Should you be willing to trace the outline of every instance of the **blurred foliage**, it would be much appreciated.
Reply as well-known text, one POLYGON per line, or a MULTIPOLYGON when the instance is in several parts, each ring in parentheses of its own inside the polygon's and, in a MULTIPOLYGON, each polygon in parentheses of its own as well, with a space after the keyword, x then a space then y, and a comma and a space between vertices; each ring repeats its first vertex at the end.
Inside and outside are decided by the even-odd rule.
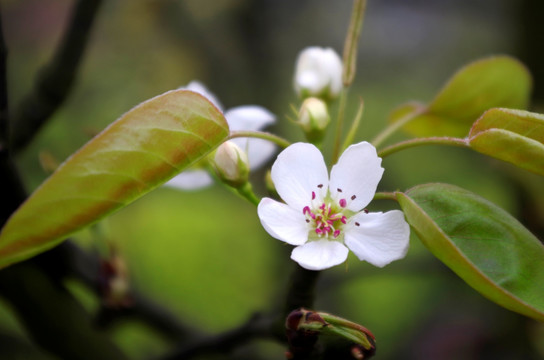
MULTIPOLYGON (((303 138, 286 120, 290 103, 297 102, 290 82, 296 53, 308 45, 331 46, 341 51, 350 2, 215 0, 197 1, 145 0, 139 1, 105 1, 72 95, 18 160, 29 191, 35 188, 47 175, 40 167, 37 153, 46 150, 58 159, 64 159, 96 133, 139 102, 199 78, 229 107, 244 104, 259 104, 278 114, 278 131, 291 139, 303 138)), ((289 248, 269 238, 261 227, 254 208, 219 186, 201 192, 183 193, 161 188, 103 221, 106 237, 118 247, 128 263, 133 286, 170 308, 188 323, 209 333, 225 330, 248 318, 253 311, 278 306, 293 262, 288 261, 289 248)), ((385 124, 389 111, 402 102, 414 99, 430 100, 441 84, 459 67, 476 58, 493 53, 512 53, 516 40, 514 31, 520 19, 514 18, 516 2, 506 0, 471 2, 439 1, 428 4, 419 1, 369 2, 360 48, 357 76, 348 98, 348 118, 355 115, 359 97, 365 99, 365 112, 358 138, 371 139, 385 124)), ((512 323, 533 329, 532 343, 527 348, 544 357, 541 326, 497 307, 476 293, 438 262, 413 238, 408 258, 381 271, 349 258, 348 267, 327 270, 318 289, 318 308, 359 322, 375 332, 380 358, 419 358, 403 349, 414 349, 414 335, 427 338, 443 323, 442 333, 452 329, 476 329, 478 336, 497 337, 512 323)), ((438 148, 413 149, 384 160, 385 174, 379 188, 388 190, 405 189, 422 182, 450 182, 477 193, 517 216, 523 213, 525 204, 520 201, 526 183, 532 184, 528 194, 544 194, 541 183, 530 174, 511 176, 508 167, 464 149, 438 148)), ((5 34, 9 48, 10 106, 14 107, 31 86, 37 70, 47 60, 60 36, 71 0, 6 0, 2 5, 5 34)), ((138 324, 128 323, 111 328, 117 342, 136 359, 143 359, 171 346, 138 324)), ((24 339, 24 333, 5 307, 0 304, 0 333, 24 339)), ((78 241, 93 252, 105 247, 87 230, 77 235, 78 241)), ((70 288, 92 309, 95 301, 84 289, 70 288)), ((282 356, 282 350, 272 345, 263 347, 271 360, 282 356)))

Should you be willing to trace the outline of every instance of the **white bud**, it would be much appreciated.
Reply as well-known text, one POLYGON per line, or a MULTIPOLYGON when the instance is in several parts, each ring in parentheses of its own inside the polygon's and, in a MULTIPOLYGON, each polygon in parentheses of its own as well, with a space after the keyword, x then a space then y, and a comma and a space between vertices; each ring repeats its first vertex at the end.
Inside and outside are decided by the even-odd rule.
POLYGON ((297 94, 303 98, 313 96, 320 97, 328 100, 336 98, 342 89, 342 61, 337 53, 332 48, 308 47, 300 53, 297 60, 294 81, 294 86, 297 94))
POLYGON ((299 121, 301 125, 304 129, 308 131, 315 130, 324 130, 330 122, 330 117, 328 111, 327 106, 325 102, 319 99, 314 97, 306 98, 303 103, 299 112, 299 121))
POLYGON ((226 141, 218 147, 212 162, 214 168, 219 178, 224 182, 233 187, 239 187, 247 183, 249 174, 249 164, 247 155, 241 148, 231 141, 226 141))
POLYGON ((321 141, 325 133, 325 131, 330 121, 328 110, 326 103, 322 100, 314 97, 311 97, 304 100, 299 112, 299 124, 304 131, 308 140, 313 143, 317 143, 321 141))

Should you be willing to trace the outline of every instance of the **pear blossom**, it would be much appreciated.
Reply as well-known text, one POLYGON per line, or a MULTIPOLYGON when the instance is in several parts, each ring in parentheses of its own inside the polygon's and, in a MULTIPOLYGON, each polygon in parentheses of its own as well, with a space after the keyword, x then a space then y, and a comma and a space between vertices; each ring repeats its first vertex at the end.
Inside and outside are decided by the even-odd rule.
POLYGON ((337 97, 342 89, 342 74, 343 68, 342 61, 337 53, 332 48, 310 47, 306 47, 299 55, 297 59, 294 78, 294 86, 298 95, 305 98, 310 96, 321 97, 327 99, 333 99, 337 97))
POLYGON ((264 197, 258 205, 258 215, 265 230, 274 238, 296 246, 291 253, 291 258, 304 268, 311 270, 322 270, 342 263, 346 260, 350 249, 360 260, 382 267, 405 256, 408 249, 410 229, 401 210, 369 213, 365 208, 373 198, 384 170, 374 147, 365 141, 348 147, 331 170, 330 178, 321 152, 313 145, 305 143, 294 143, 279 154, 271 170, 271 176, 278 194, 285 203, 264 197))
MULTIPOLYGON (((254 131, 261 130, 270 125, 275 123, 275 115, 263 107, 255 105, 245 105, 232 108, 224 112, 224 115, 231 131, 254 131)), ((263 166, 274 154, 276 150, 276 146, 271 142, 260 139, 236 138, 229 141, 235 144, 242 150, 247 153, 249 166, 251 170, 255 170, 263 166)), ((213 182, 213 178, 205 169, 196 167, 184 171, 173 178, 164 185, 184 190, 195 190, 210 186, 213 182)), ((205 97, 216 106, 219 110, 223 112, 223 106, 214 94, 209 91, 203 84, 197 81, 192 81, 185 87, 180 88, 197 92, 205 97)))

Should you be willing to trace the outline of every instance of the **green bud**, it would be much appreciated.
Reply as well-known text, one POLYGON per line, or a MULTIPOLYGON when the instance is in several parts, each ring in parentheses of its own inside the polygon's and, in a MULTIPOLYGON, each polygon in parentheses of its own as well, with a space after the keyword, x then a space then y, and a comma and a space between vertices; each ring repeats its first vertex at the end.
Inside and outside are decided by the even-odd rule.
POLYGON ((304 308, 300 308, 291 312, 286 319, 286 325, 288 340, 290 347, 289 353, 293 355, 301 354, 299 355, 310 354, 320 335, 325 335, 340 340, 344 340, 351 356, 354 359, 367 359, 375 354, 376 348, 374 335, 365 327, 345 319, 323 312, 315 312, 304 308))
POLYGON ((239 188, 248 182, 249 170, 249 166, 247 154, 234 143, 230 141, 226 141, 218 147, 211 163, 219 179, 229 185, 235 188, 239 188))
POLYGON ((325 130, 330 122, 330 117, 328 111, 327 105, 323 100, 313 97, 305 99, 299 111, 298 123, 304 131, 308 141, 315 144, 321 142, 325 134, 325 130))
POLYGON ((329 326, 326 327, 324 333, 327 333, 339 336, 354 343, 352 350, 354 354, 358 352, 364 352, 367 357, 375 354, 375 338, 371 331, 363 326, 340 317, 322 312, 318 313, 329 326))

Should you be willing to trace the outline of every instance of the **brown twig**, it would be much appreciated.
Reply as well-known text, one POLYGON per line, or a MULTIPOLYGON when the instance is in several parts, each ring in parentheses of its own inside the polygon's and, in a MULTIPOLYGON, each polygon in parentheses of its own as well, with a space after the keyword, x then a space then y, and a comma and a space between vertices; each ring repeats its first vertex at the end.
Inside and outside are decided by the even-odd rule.
POLYGON ((17 108, 13 117, 11 147, 16 152, 25 147, 34 137, 42 126, 64 101, 68 95, 75 80, 82 57, 87 45, 90 31, 102 0, 79 0, 73 8, 69 24, 64 36, 51 61, 42 71, 33 90, 25 97, 17 108))

